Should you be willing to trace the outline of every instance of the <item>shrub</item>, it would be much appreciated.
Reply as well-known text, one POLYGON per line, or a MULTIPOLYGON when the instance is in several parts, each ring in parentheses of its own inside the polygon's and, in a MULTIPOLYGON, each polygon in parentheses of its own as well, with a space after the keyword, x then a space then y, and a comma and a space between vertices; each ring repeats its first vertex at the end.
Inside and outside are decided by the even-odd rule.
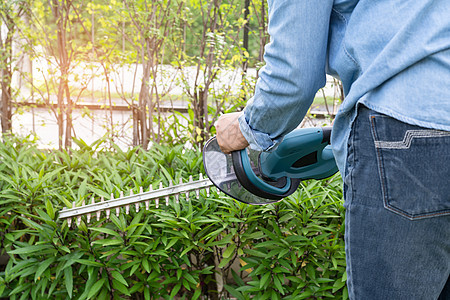
POLYGON ((298 191, 282 202, 264 206, 251 206, 242 204, 214 191, 201 191, 199 199, 180 197, 179 202, 172 198, 167 206, 162 198, 159 207, 152 203, 148 211, 142 206, 138 213, 133 208, 128 215, 123 210, 117 217, 113 211, 108 220, 103 213, 100 220, 93 218, 88 224, 85 216, 79 226, 74 224, 69 229, 67 221, 58 220, 58 211, 74 202, 78 205, 103 195, 107 200, 112 192, 118 198, 121 190, 138 192, 140 187, 157 189, 161 181, 164 186, 190 176, 197 176, 202 169, 201 151, 180 145, 155 145, 149 152, 135 148, 124 151, 115 146, 111 149, 105 149, 106 142, 99 141, 89 146, 78 140, 79 150, 65 151, 39 150, 30 138, 5 137, 0 147, 0 218, 2 249, 11 256, 0 277, 0 295, 12 299, 227 299, 313 299, 346 297, 342 197, 339 177, 335 176, 327 180, 303 182, 298 191))

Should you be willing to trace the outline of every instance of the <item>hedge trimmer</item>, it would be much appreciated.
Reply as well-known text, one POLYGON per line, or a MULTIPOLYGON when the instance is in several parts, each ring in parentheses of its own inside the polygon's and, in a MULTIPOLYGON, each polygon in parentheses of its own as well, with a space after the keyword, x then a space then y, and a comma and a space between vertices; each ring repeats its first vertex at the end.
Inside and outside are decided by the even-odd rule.
POLYGON ((188 182, 180 182, 175 185, 169 182, 169 187, 163 187, 161 182, 159 189, 151 190, 144 192, 142 188, 138 194, 134 195, 131 190, 129 196, 122 195, 115 199, 111 194, 111 199, 106 201, 102 197, 98 203, 93 197, 90 204, 83 204, 77 207, 74 202, 72 208, 64 208, 59 214, 59 219, 67 219, 70 227, 73 217, 79 225, 84 214, 89 222, 94 214, 99 221, 103 210, 108 219, 112 212, 119 215, 123 206, 128 215, 131 206, 135 205, 135 210, 139 211, 142 203, 146 203, 144 208, 149 209, 150 201, 154 201, 158 209, 160 200, 164 199, 167 206, 172 196, 178 201, 180 194, 184 194, 188 202, 192 192, 199 198, 199 190, 206 189, 209 196, 209 188, 214 185, 221 191, 237 200, 249 204, 266 204, 279 201, 296 191, 301 181, 308 179, 323 179, 336 173, 338 169, 335 162, 330 143, 331 128, 305 128, 295 130, 288 134, 273 152, 258 152, 248 148, 225 155, 220 149, 215 137, 209 140, 205 145, 203 152, 204 167, 209 179, 204 179, 202 175, 195 181, 190 177, 188 182))

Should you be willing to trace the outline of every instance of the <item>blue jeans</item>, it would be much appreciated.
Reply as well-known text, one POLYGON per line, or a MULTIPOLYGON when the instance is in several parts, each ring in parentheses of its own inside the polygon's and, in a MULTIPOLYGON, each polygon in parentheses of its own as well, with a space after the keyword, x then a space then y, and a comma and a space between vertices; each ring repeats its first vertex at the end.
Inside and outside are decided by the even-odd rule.
POLYGON ((358 110, 358 115, 354 123, 348 144, 348 157, 344 182, 345 205, 346 209, 345 233, 347 264, 347 282, 350 299, 364 300, 373 299, 450 299, 450 132, 432 130, 406 124, 368 109, 361 105, 358 110))

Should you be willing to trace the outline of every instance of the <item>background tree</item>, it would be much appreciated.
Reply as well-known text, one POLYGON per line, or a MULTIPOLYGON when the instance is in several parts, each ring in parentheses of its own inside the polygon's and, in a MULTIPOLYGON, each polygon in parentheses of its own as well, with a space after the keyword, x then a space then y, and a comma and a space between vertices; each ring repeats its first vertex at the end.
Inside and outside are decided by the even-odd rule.
POLYGON ((0 58, 1 80, 1 88, 0 115, 2 130, 3 133, 11 132, 12 127, 11 119, 12 117, 13 91, 12 85, 12 77, 14 69, 13 65, 14 63, 13 44, 19 20, 24 11, 24 1, 2 1, 0 4, 0 27, 7 29, 4 34, 0 29, 0 58))
POLYGON ((241 68, 243 54, 240 33, 244 25, 242 5, 241 1, 228 1, 216 0, 212 1, 192 0, 188 1, 190 10, 184 10, 184 25, 183 37, 175 37, 174 42, 180 54, 176 62, 177 66, 181 69, 181 77, 185 93, 189 100, 191 108, 193 123, 191 129, 194 141, 201 146, 208 139, 214 123, 220 113, 227 109, 223 107, 233 93, 232 88, 236 81, 232 74, 228 74, 228 82, 218 82, 219 74, 226 78, 226 72, 232 73, 237 69, 241 68), (194 69, 193 73, 189 67, 191 65, 194 69), (193 78, 188 75, 194 74, 193 78))
POLYGON ((80 62, 76 56, 81 53, 83 41, 78 37, 79 25, 74 21, 75 17, 73 10, 74 5, 81 5, 70 0, 53 0, 49 2, 39 1, 30 1, 30 8, 29 13, 33 27, 22 27, 22 36, 28 40, 33 49, 33 58, 39 61, 46 67, 38 70, 39 79, 30 83, 39 96, 38 101, 43 102, 54 115, 58 128, 58 145, 60 149, 71 147, 74 130, 72 122, 72 114, 75 104, 80 98, 90 79, 84 74, 77 73, 73 70, 80 62), (78 84, 77 90, 74 89, 73 82, 78 84))
POLYGON ((257 64, 261 64, 263 62, 264 48, 268 41, 267 22, 268 22, 267 17, 267 7, 265 4, 266 0, 253 0, 250 9, 252 13, 253 18, 256 23, 255 37, 257 36, 256 40, 258 41, 258 49, 257 64))
POLYGON ((136 54, 136 62, 142 66, 142 77, 137 106, 133 104, 133 145, 141 144, 146 149, 151 139, 159 140, 159 129, 155 131, 153 126, 154 114, 155 108, 157 112, 158 125, 160 125, 160 101, 163 94, 158 89, 157 81, 158 83, 159 70, 164 60, 164 50, 166 38, 171 34, 176 19, 184 3, 183 1, 174 1, 170 0, 166 1, 150 0, 152 1, 124 1, 125 7, 124 11, 128 13, 129 26, 128 31, 123 31, 122 33, 127 41, 132 45, 136 54))

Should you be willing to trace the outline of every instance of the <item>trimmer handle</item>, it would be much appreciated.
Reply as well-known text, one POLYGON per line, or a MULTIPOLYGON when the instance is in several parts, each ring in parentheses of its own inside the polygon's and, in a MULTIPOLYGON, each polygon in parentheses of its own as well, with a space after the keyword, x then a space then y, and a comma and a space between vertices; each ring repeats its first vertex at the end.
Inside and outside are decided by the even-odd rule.
POLYGON ((332 127, 322 127, 322 133, 323 137, 322 142, 331 145, 331 137, 332 127))
POLYGON ((305 128, 297 129, 288 134, 273 152, 263 152, 260 156, 260 167, 263 174, 269 178, 278 178, 282 177, 306 179, 322 179, 330 176, 338 171, 330 143, 331 131, 331 127, 322 127, 320 128, 305 128))

